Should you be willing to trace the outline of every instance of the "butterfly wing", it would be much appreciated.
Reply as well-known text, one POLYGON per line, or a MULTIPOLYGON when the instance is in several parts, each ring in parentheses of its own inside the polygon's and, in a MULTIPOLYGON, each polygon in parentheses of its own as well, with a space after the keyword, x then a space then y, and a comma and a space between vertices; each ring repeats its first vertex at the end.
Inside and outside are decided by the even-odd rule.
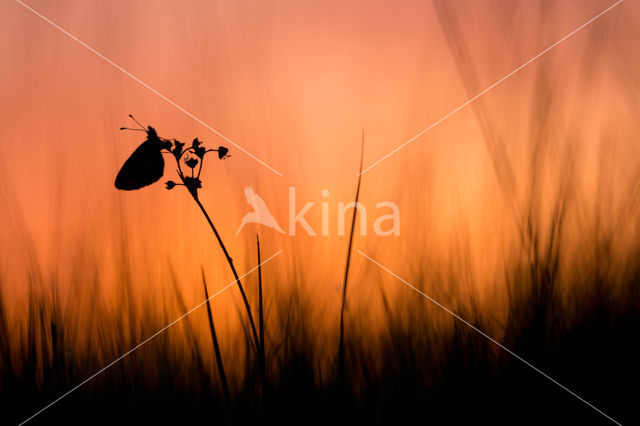
POLYGON ((115 188, 122 190, 136 190, 151 184, 157 181, 163 176, 164 168, 164 161, 160 149, 160 145, 154 140, 147 140, 136 149, 126 161, 120 170, 115 181, 115 188))

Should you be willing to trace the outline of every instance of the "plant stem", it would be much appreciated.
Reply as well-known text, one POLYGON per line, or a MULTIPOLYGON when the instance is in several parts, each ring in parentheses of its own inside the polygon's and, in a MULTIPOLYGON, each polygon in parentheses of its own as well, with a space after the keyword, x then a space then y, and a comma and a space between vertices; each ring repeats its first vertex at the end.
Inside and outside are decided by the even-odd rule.
POLYGON ((364 139, 364 130, 363 128, 362 133, 360 168, 355 196, 354 209, 351 222, 351 227, 348 246, 346 263, 343 286, 341 311, 340 316, 340 328, 338 362, 338 372, 340 383, 342 384, 344 377, 345 352, 344 347, 344 316, 346 301, 347 288, 348 278, 354 233, 355 224, 357 215, 358 205, 362 173, 363 165, 364 139))
POLYGON ((231 399, 227 380, 223 364, 221 353, 213 320, 212 311, 210 304, 204 271, 202 268, 202 277, 205 294, 210 330, 211 334, 220 378, 227 407, 227 416, 229 416, 231 411, 231 399))
POLYGON ((260 369, 263 391, 264 393, 264 387, 266 383, 266 362, 265 351, 264 328, 263 299, 262 278, 261 263, 259 235, 256 235, 257 245, 258 278, 258 288, 259 304, 258 308, 259 312, 259 338, 261 343, 259 357, 260 369))
POLYGON ((189 189, 189 192, 196 203, 201 210, 214 233, 223 252, 234 276, 242 297, 247 313, 257 353, 260 354, 260 341, 257 334, 255 325, 249 302, 240 280, 239 276, 233 263, 233 260, 229 254, 218 232, 211 219, 198 197, 196 189, 189 189))

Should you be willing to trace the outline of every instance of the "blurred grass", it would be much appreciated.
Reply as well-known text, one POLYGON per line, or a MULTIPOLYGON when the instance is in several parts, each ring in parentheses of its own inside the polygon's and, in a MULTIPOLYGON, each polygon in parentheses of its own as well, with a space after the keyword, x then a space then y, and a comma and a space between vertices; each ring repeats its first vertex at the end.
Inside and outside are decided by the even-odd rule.
MULTIPOLYGON (((465 326, 413 293, 394 303, 381 291, 385 329, 369 331, 366 318, 351 318, 345 344, 347 381, 339 393, 335 365, 325 354, 326 337, 319 334, 300 293, 294 290, 267 309, 268 329, 280 330, 279 336, 267 336, 267 389, 263 414, 259 417, 259 373, 255 367, 249 331, 220 342, 245 359, 243 371, 228 371, 233 401, 232 410, 236 423, 252 423, 262 418, 274 421, 320 423, 334 420, 373 423, 394 423, 422 419, 426 422, 488 421, 495 423, 607 423, 603 417, 465 326)), ((640 324, 639 270, 635 249, 620 268, 601 260, 565 279, 581 282, 561 295, 549 290, 560 277, 536 272, 543 266, 537 261, 505 271, 512 281, 507 322, 496 325, 491 316, 471 303, 457 309, 465 319, 500 339, 505 345, 623 424, 632 424, 639 419, 634 405, 640 373, 637 331, 640 324)), ((130 348, 130 341, 142 340, 184 311, 179 295, 159 309, 137 309, 134 317, 124 319, 96 303, 93 314, 80 320, 75 309, 64 309, 36 280, 32 282, 25 321, 12 323, 5 315, 7 300, 0 301, 0 329, 2 412, 7 423, 24 419, 130 348)), ((183 422, 194 420, 223 421, 225 405, 212 352, 204 350, 206 336, 194 335, 190 325, 207 320, 203 309, 149 343, 35 419, 33 423, 86 423, 183 422)), ((269 292, 269 278, 265 276, 265 292, 269 292)))
MULTIPOLYGON (((352 278, 354 286, 345 318, 344 380, 339 380, 336 366, 337 310, 320 302, 304 283, 310 273, 302 271, 302 257, 291 272, 266 266, 262 272, 265 327, 266 383, 261 387, 251 333, 244 321, 225 323, 218 337, 231 395, 230 415, 235 423, 273 422, 288 423, 414 423, 490 422, 494 424, 608 423, 604 417, 370 263, 360 263, 352 278)), ((638 396, 640 347, 635 339, 640 322, 640 240, 638 232, 637 182, 632 179, 620 208, 602 203, 589 212, 580 196, 571 154, 561 158, 568 166, 550 171, 547 167, 554 155, 542 146, 533 150, 527 195, 515 199, 512 210, 518 236, 503 256, 495 285, 479 292, 467 230, 461 226, 447 251, 413 250, 401 257, 401 276, 618 421, 631 425, 640 419, 634 404, 638 396), (569 220, 578 211, 582 221, 569 220)), ((3 420, 20 422, 191 308, 183 292, 190 286, 175 275, 173 262, 167 261, 155 292, 137 289, 136 277, 153 265, 131 265, 126 240, 130 231, 122 227, 117 279, 103 273, 103 263, 80 245, 64 293, 58 277, 40 264, 26 229, 14 224, 16 234, 24 236, 27 265, 24 275, 0 274, 0 383, 3 420), (5 297, 7 289, 26 287, 25 299, 5 297)), ((183 423, 189 421, 224 422, 226 409, 205 310, 200 309, 34 419, 33 423, 183 423)), ((247 289, 251 303, 258 304, 258 276, 248 276, 247 289)), ((607 180, 601 179, 598 194, 606 193, 607 180)), ((372 255, 380 246, 367 246, 372 255)), ((239 302, 235 314, 243 318, 239 302)))
MULTIPOLYGON (((636 339, 640 323, 640 172, 633 153, 638 129, 614 129, 624 118, 608 125, 588 126, 583 122, 611 116, 588 113, 603 99, 594 96, 575 109, 569 108, 563 84, 575 83, 581 98, 593 79, 592 52, 606 50, 608 23, 594 28, 589 47, 554 64, 553 56, 545 57, 529 70, 533 81, 519 82, 518 100, 510 100, 513 90, 470 104, 503 205, 494 199, 443 206, 443 193, 456 195, 456 174, 445 182, 436 178, 450 175, 446 144, 425 155, 404 172, 396 194, 403 202, 401 249, 395 250, 395 241, 357 238, 363 251, 385 264, 389 253, 391 269, 623 424, 640 423, 637 409, 640 349, 636 339), (557 71, 573 59, 583 65, 580 73, 562 77, 557 71), (585 158, 594 139, 598 145, 595 162, 585 158), (495 216, 487 226, 469 223, 489 215, 495 216), (440 218, 459 207, 462 217, 440 218), (444 222, 454 231, 436 235, 444 222), (475 207, 465 219, 464 206, 475 207), (582 129, 602 128, 601 135, 582 129), (615 152, 622 144, 631 148, 615 152)), ((234 309, 212 309, 232 400, 231 413, 235 422, 278 421, 282 423, 377 423, 609 424, 605 418, 371 264, 359 258, 349 276, 349 308, 345 313, 345 382, 338 381, 335 361, 340 297, 331 298, 334 283, 321 282, 329 268, 339 278, 342 266, 329 267, 326 259, 308 258, 303 244, 290 243, 288 267, 277 269, 266 264, 263 273, 266 385, 261 389, 249 330, 241 319, 240 304, 234 309)), ((0 410, 4 424, 20 422, 194 306, 192 277, 185 276, 180 256, 142 264, 131 239, 136 232, 118 199, 113 217, 117 223, 109 259, 89 237, 77 239, 65 258, 55 246, 51 263, 40 258, 4 167, 0 167, 0 204, 4 226, 0 284, 0 410)), ((200 309, 33 420, 37 423, 185 423, 189 421, 224 422, 225 405, 205 310, 200 309)), ((487 87, 475 60, 493 50, 470 52, 470 31, 458 13, 474 14, 472 9, 453 10, 448 2, 435 2, 435 9, 468 97, 487 87)), ((500 7, 505 38, 521 23, 500 7)), ((246 277, 250 302, 258 304, 256 276, 246 277)), ((222 274, 208 274, 211 291, 229 283, 222 274)), ((627 94, 620 105, 637 114, 637 101, 627 94)), ((553 15, 540 6, 538 21, 553 15)), ((214 299, 213 305, 232 305, 228 299, 214 299)), ((371 197, 365 178, 363 198, 371 197)), ((473 171, 461 178, 479 179, 473 171)), ((472 143, 457 147, 465 154, 472 143)), ((265 254, 272 248, 262 239, 265 254)))

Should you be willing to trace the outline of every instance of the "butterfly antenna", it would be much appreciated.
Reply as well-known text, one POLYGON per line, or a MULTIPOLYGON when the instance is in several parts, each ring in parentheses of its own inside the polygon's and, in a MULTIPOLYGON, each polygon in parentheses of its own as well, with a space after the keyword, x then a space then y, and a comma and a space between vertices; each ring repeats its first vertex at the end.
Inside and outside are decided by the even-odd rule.
POLYGON ((142 130, 147 131, 147 128, 144 126, 139 122, 135 118, 132 114, 129 114, 129 117, 136 123, 140 126, 142 130))
POLYGON ((126 130, 139 131, 146 132, 146 130, 134 128, 121 127, 120 130, 126 130))

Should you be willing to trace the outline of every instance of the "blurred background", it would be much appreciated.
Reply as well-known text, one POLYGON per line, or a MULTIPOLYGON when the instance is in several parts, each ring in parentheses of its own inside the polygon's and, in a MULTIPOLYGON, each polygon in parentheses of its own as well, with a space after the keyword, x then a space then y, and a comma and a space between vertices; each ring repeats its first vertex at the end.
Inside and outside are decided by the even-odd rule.
MULTIPOLYGON (((204 299, 201 266, 211 293, 233 282, 233 276, 199 209, 181 187, 167 192, 161 182, 176 177, 170 164, 162 181, 140 191, 118 192, 112 184, 121 165, 144 138, 141 133, 118 131, 131 124, 129 113, 164 137, 230 147, 231 159, 205 162, 201 196, 241 275, 257 265, 255 238, 259 234, 263 259, 284 250, 263 268, 267 356, 273 401, 256 408, 253 364, 241 298, 234 287, 215 298, 212 309, 237 411, 249 407, 258 418, 295 394, 311 407, 341 392, 331 388, 348 236, 338 236, 338 203, 354 200, 363 128, 365 168, 613 4, 609 1, 359 1, 347 2, 173 1, 51 2, 32 0, 28 5, 275 169, 276 174, 14 1, 0 4, 0 222, 0 314, 1 388, 15 421, 23 419, 204 299), (244 186, 252 186, 287 232, 289 187, 296 187, 297 213, 307 201, 316 204, 305 217, 320 235, 322 202, 329 203, 329 236, 308 236, 299 225, 295 237, 250 224, 235 236, 242 217, 251 210, 244 197, 244 186)), ((354 246, 500 341, 621 422, 634 418, 624 386, 639 377, 634 339, 639 311, 640 95, 640 6, 627 0, 362 176, 361 202, 368 210, 367 236, 355 235, 354 246), (387 200, 400 208, 400 236, 375 236, 374 219, 390 211, 374 207, 387 200)), ((374 423, 389 421, 391 407, 450 407, 490 387, 487 398, 498 402, 511 387, 525 393, 513 410, 521 416, 538 403, 602 422, 603 416, 514 361, 360 255, 353 254, 345 320, 350 386, 335 411, 374 423), (397 388, 414 397, 396 402, 397 388), (537 402, 528 392, 554 401, 537 402)), ((146 417, 156 405, 171 413, 182 404, 222 404, 204 307, 50 411, 76 423, 79 400, 146 417)), ((257 274, 242 279, 253 304, 257 299, 257 274)))

